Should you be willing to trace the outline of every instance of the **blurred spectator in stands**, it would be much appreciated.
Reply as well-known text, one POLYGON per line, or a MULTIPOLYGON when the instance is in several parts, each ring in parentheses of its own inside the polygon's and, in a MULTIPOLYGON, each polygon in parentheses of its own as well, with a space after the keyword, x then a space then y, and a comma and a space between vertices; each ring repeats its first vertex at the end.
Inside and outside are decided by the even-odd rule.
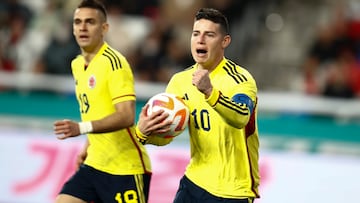
POLYGON ((156 77, 162 77, 158 71, 160 54, 162 33, 161 29, 159 29, 158 24, 154 24, 150 32, 141 43, 141 45, 137 47, 134 58, 132 62, 133 65, 135 78, 142 81, 157 81, 156 77))
POLYGON ((161 0, 145 0, 147 1, 141 0, 125 0, 121 1, 115 0, 107 0, 106 3, 108 5, 112 5, 116 4, 121 7, 124 13, 124 14, 128 15, 137 16, 143 16, 148 18, 152 18, 156 16, 158 12, 159 7, 161 0))
MULTIPOLYGON (((234 23, 240 19, 245 12, 247 6, 251 1, 249 0, 205 0, 205 6, 215 8, 222 12, 228 19, 230 25, 234 23)), ((252 0, 252 1, 256 1, 257 0, 252 0)))
POLYGON ((334 62, 328 65, 327 70, 325 77, 325 83, 322 95, 330 97, 347 98, 351 98, 355 97, 355 89, 353 89, 353 82, 351 78, 351 74, 354 69, 358 64, 355 58, 355 55, 353 51, 344 49, 339 54, 334 62))
POLYGON ((35 61, 30 71, 36 73, 59 74, 70 74, 70 61, 78 54, 78 47, 72 36, 71 23, 72 20, 70 16, 65 15, 64 8, 64 2, 56 0, 42 2, 43 9, 38 9, 30 30, 33 36, 31 40, 36 42, 38 46, 36 50, 33 50, 34 54, 33 56, 35 61))
POLYGON ((150 81, 166 83, 174 73, 180 71, 185 67, 190 66, 192 61, 189 52, 187 45, 189 43, 184 43, 180 38, 181 33, 173 29, 177 27, 167 27, 167 30, 160 31, 156 26, 142 44, 138 51, 136 67, 137 72, 137 76, 139 80, 146 80, 150 81))
POLYGON ((39 73, 53 74, 64 75, 71 75, 71 62, 80 52, 79 48, 74 38, 72 33, 72 29, 70 20, 65 20, 64 18, 63 22, 58 22, 57 26, 58 25, 51 35, 50 42, 47 47, 43 51, 41 56, 35 65, 34 72, 39 73))
POLYGON ((360 2, 358 1, 350 1, 348 6, 349 12, 348 32, 351 39, 355 47, 355 59, 353 58, 350 70, 350 80, 352 88, 355 93, 356 97, 360 98, 360 2))
POLYGON ((137 47, 140 46, 140 43, 145 37, 148 33, 151 25, 150 20, 146 17, 139 15, 128 14, 124 12, 128 9, 122 7, 123 1, 109 1, 106 5, 108 12, 108 21, 111 26, 107 35, 105 39, 109 44, 112 44, 115 49, 119 50, 127 57, 131 57, 134 53, 137 47))
POLYGON ((315 40, 311 46, 304 64, 305 92, 309 94, 322 95, 332 97, 337 97, 350 98, 354 96, 353 90, 349 81, 349 70, 347 66, 349 62, 348 60, 350 55, 354 54, 354 45, 348 33, 348 19, 342 7, 337 7, 335 18, 331 19, 328 24, 319 27, 315 40))
POLYGON ((152 12, 151 18, 151 30, 137 48, 134 64, 135 70, 135 77, 140 80, 145 80, 155 82, 160 82, 167 83, 171 75, 187 65, 191 65, 191 56, 188 54, 190 45, 187 40, 192 31, 193 17, 194 13, 201 7, 204 5, 202 1, 182 1, 170 0, 162 2, 156 12, 152 12))
POLYGON ((360 98, 360 61, 357 57, 355 49, 357 48, 356 46, 352 49, 344 49, 340 51, 338 56, 333 64, 331 64, 327 73, 325 80, 325 85, 323 93, 324 96, 328 96, 346 98, 352 98, 356 97, 360 98))
POLYGON ((1 22, 0 38, 1 54, 1 62, 0 69, 7 71, 15 71, 20 67, 19 62, 22 58, 21 53, 21 47, 26 44, 24 39, 27 32, 28 27, 33 15, 30 9, 25 6, 14 0, 9 0, 0 2, 1 22))
POLYGON ((6 2, 0 2, 0 70, 11 71, 13 68, 13 66, 9 66, 6 64, 5 51, 4 53, 5 47, 5 39, 8 38, 4 35, 8 34, 6 32, 8 28, 9 24, 9 14, 6 2))
POLYGON ((162 1, 162 2, 159 9, 159 15, 163 18, 163 22, 166 26, 167 27, 176 26, 182 29, 190 30, 189 34, 191 33, 193 24, 194 16, 194 15, 198 9, 205 6, 205 0, 189 1, 190 0, 185 1, 175 0, 165 0, 167 1, 162 1))
POLYGON ((59 2, 59 0, 53 0, 49 1, 45 1, 42 9, 36 10, 36 14, 33 19, 31 25, 30 32, 34 34, 31 35, 38 36, 33 38, 38 46, 37 51, 40 55, 43 51, 48 45, 54 33, 55 29, 60 29, 58 28, 62 23, 62 19, 71 18, 64 15, 63 6, 63 2, 59 2))
POLYGON ((358 98, 360 98, 360 63, 358 59, 356 62, 356 63, 351 64, 350 69, 350 75, 349 77, 351 86, 355 96, 358 98))
POLYGON ((357 60, 360 60, 360 1, 356 0, 350 1, 352 0, 350 0, 348 6, 348 14, 349 18, 348 25, 348 30, 349 36, 355 45, 356 47, 356 56, 357 60))
POLYGON ((270 3, 274 4, 274 1, 258 0, 205 0, 205 7, 210 7, 215 8, 221 11, 228 19, 232 36, 237 36, 232 39, 230 46, 226 50, 226 54, 229 58, 233 58, 234 62, 242 63, 245 61, 245 57, 248 56, 249 52, 256 44, 255 42, 258 42, 259 29, 260 29, 259 25, 262 25, 263 17, 260 13, 266 13, 265 10, 270 3))
POLYGON ((186 34, 180 32, 184 30, 177 30, 176 31, 177 27, 170 27, 164 34, 161 42, 162 46, 162 54, 161 52, 162 57, 160 58, 159 65, 160 73, 165 77, 157 78, 157 81, 166 83, 169 82, 170 77, 177 72, 181 71, 185 67, 189 67, 193 62, 188 45, 182 37, 186 34))

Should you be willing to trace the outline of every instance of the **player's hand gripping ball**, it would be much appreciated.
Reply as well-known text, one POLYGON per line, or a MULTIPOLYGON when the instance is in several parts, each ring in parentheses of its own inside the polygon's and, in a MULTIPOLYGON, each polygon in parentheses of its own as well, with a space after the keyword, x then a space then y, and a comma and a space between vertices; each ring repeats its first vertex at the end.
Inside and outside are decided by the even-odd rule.
POLYGON ((156 95, 155 95, 148 100, 149 107, 147 113, 149 115, 153 114, 151 113, 162 109, 169 114, 169 115, 166 120, 168 120, 172 121, 171 127, 170 128, 170 132, 161 134, 157 134, 156 136, 158 136, 166 138, 172 138, 177 136, 183 132, 187 126, 188 125, 189 115, 189 111, 187 107, 181 98, 175 95, 167 93, 160 93, 156 95))

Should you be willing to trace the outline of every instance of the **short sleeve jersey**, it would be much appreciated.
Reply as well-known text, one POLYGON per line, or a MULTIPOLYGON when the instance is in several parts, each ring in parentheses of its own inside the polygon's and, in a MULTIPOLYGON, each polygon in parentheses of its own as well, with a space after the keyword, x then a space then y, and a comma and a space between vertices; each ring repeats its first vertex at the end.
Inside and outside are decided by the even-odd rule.
MULTIPOLYGON (((83 56, 79 56, 72 61, 72 71, 75 82, 75 91, 79 105, 82 121, 88 121, 101 119, 115 112, 115 104, 126 101, 135 101, 135 95, 134 80, 131 68, 124 56, 112 48, 106 42, 104 44, 89 64, 86 65, 83 56)), ((102 171, 112 174, 120 175, 137 174, 142 174, 151 170, 150 161, 145 148, 136 139, 134 127, 132 127, 108 133, 91 133, 87 134, 90 145, 87 150, 88 155, 85 161, 86 164, 102 171)))
POLYGON ((190 111, 189 127, 191 151, 191 159, 186 169, 185 175, 193 182, 213 195, 226 198, 259 197, 258 192, 259 179, 258 162, 258 152, 259 144, 256 117, 257 88, 255 81, 248 71, 229 60, 224 58, 220 64, 210 73, 210 78, 214 89, 210 97, 207 100, 202 93, 192 84, 192 75, 197 68, 196 64, 189 68, 174 75, 171 79, 167 87, 166 92, 173 93, 183 98, 190 111), (245 103, 237 103, 232 100, 234 95, 244 95, 255 107, 251 108, 245 103))

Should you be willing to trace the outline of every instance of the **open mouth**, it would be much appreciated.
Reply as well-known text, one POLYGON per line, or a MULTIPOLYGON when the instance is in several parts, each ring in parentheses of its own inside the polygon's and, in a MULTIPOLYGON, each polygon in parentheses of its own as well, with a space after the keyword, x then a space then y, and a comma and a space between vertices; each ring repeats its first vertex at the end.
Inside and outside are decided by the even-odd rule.
POLYGON ((86 35, 80 35, 79 38, 81 39, 85 39, 90 38, 86 35))
POLYGON ((196 49, 196 52, 199 54, 206 54, 207 52, 207 50, 203 49, 196 49))

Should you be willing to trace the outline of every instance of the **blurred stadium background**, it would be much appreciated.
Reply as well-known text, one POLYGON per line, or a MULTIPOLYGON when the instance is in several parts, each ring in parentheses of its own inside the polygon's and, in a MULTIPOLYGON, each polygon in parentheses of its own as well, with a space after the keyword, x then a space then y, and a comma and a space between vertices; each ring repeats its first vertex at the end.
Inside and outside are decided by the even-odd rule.
MULTIPOLYGON (((283 203, 324 202, 333 203, 342 201, 357 202, 358 198, 357 192, 360 185, 360 95, 356 83, 350 95, 338 82, 336 94, 326 95, 321 92, 308 92, 306 88, 305 64, 312 52, 312 48, 321 32, 334 33, 335 29, 346 28, 355 48, 356 66, 359 70, 360 0, 194 0, 129 0, 115 1, 108 0, 110 30, 107 41, 126 55, 133 68, 136 79, 137 113, 149 97, 163 91, 171 74, 193 64, 188 48, 193 14, 199 7, 210 6, 220 9, 228 16, 232 27, 233 42, 227 51, 227 56, 246 68, 254 75, 259 87, 259 127, 261 146, 260 168, 262 177, 261 190, 262 197, 257 203, 283 203)), ((67 177, 72 173, 75 154, 82 147, 83 137, 59 142, 52 133, 52 122, 57 119, 71 118, 79 121, 78 108, 73 92, 73 83, 70 73, 70 61, 79 51, 71 35, 71 21, 72 13, 79 0, 66 1, 56 0, 1 0, 0 5, 0 195, 0 203, 50 203, 67 177)), ((167 147, 148 147, 152 160, 154 173, 149 203, 170 203, 189 157, 188 136, 185 132, 167 147)), ((360 82, 360 78, 344 78, 360 82)), ((323 78, 316 78, 320 84, 323 78)), ((347 71, 339 71, 339 76, 347 71)), ((335 65, 340 63, 336 58, 335 65)))

